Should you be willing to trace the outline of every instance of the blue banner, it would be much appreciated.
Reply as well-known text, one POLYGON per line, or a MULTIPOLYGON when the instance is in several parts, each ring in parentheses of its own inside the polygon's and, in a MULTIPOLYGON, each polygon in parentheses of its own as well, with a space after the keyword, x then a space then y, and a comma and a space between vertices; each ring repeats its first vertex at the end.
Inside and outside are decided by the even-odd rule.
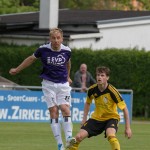
MULTIPOLYGON (((30 91, 12 90, 0 90, 0 121, 3 122, 48 122, 50 117, 49 114, 49 110, 48 112, 47 106, 44 100, 42 91, 30 91)), ((72 115, 72 120, 74 123, 78 123, 82 121, 83 115, 84 105, 86 98, 86 93, 75 92, 71 92, 72 100, 72 105, 71 109, 72 115)), ((130 94, 122 94, 122 96, 126 103, 129 110, 130 117, 132 120, 132 95, 130 94)), ((89 118, 94 109, 95 105, 92 102, 88 116, 89 118)), ((120 122, 124 124, 124 117, 122 111, 118 110, 121 118, 120 122)), ((61 114, 60 116, 60 121, 61 119, 61 114)))

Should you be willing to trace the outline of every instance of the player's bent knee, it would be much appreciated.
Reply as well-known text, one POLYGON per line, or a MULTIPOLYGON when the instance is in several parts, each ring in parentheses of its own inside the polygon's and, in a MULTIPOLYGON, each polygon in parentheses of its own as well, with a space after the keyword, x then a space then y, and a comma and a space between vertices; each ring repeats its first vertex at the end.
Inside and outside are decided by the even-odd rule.
POLYGON ((83 138, 79 133, 76 137, 76 141, 79 142, 80 142, 84 139, 83 138))
POLYGON ((118 139, 114 136, 116 135, 111 135, 109 136, 108 137, 108 141, 109 141, 112 148, 112 150, 120 150, 120 145, 118 139))

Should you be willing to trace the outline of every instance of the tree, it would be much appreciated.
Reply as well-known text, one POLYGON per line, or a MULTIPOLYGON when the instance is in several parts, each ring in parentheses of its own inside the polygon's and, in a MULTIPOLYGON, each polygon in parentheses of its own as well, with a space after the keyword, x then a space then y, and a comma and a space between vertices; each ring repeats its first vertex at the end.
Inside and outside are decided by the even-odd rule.
POLYGON ((105 10, 103 9, 108 10, 150 10, 150 0, 119 0, 121 1, 115 0, 60 0, 60 8, 64 8, 79 9, 88 9, 101 10, 105 10))
POLYGON ((68 0, 62 0, 58 1, 60 2, 60 7, 63 8, 61 7, 65 8, 78 9, 93 9, 94 4, 99 1, 97 0, 85 0, 87 1, 81 0, 70 0, 72 1, 68 0))
MULTIPOLYGON (((119 0, 121 1, 115 0, 59 0, 59 6, 60 8, 79 9, 85 10, 89 9, 94 10, 150 10, 150 0, 119 0)), ((15 13, 20 12, 39 11, 40 1, 41 0, 0 0, 0 14, 15 13)))
POLYGON ((7 14, 11 13, 26 12, 33 11, 37 11, 39 10, 39 6, 40 0, 0 0, 0 14, 7 14))

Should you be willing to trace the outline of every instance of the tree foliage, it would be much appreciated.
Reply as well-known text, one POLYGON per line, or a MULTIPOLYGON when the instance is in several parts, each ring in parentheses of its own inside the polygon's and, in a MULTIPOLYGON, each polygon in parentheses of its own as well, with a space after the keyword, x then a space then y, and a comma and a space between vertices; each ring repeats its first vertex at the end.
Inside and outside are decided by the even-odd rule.
POLYGON ((60 0, 60 7, 75 9, 92 9, 93 4, 94 4, 99 0, 85 0, 87 1, 79 0, 70 0, 72 1, 68 0, 60 0))
POLYGON ((109 10, 107 9, 112 10, 150 10, 150 0, 119 0, 121 1, 115 0, 85 0, 87 1, 79 0, 60 0, 60 7, 66 8, 77 9, 86 9, 103 10, 101 9, 109 10))
MULTIPOLYGON (((59 6, 60 10, 62 8, 79 9, 88 10, 86 9, 97 10, 150 10, 150 0, 119 0, 121 1, 115 0, 59 0, 59 6)), ((16 13, 20 12, 39 11, 40 1, 41 0, 0 0, 0 14, 16 13)))
POLYGON ((0 14, 6 14, 13 13, 26 12, 33 11, 37 11, 39 10, 39 6, 40 0, 0 0, 0 14))
POLYGON ((118 0, 111 0, 116 3, 116 9, 131 10, 150 10, 150 0, 122 0, 118 2, 116 1, 118 0))

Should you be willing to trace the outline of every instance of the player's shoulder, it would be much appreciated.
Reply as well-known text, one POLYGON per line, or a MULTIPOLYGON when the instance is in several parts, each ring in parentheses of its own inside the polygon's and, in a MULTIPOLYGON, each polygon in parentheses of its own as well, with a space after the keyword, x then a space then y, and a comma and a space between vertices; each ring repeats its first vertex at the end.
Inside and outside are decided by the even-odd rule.
POLYGON ((66 46, 63 44, 61 44, 61 49, 63 50, 70 51, 71 53, 71 49, 67 46, 66 46))
POLYGON ((108 84, 108 90, 113 93, 118 93, 118 92, 117 88, 112 85, 113 84, 108 84))
POLYGON ((91 85, 88 89, 87 94, 88 92, 88 97, 91 97, 97 90, 97 84, 95 84, 91 85))
POLYGON ((89 87, 89 89, 93 89, 93 88, 97 87, 97 83, 94 84, 89 87))
POLYGON ((96 83, 92 85, 88 88, 89 93, 90 92, 92 92, 92 91, 97 88, 97 83, 96 83))

